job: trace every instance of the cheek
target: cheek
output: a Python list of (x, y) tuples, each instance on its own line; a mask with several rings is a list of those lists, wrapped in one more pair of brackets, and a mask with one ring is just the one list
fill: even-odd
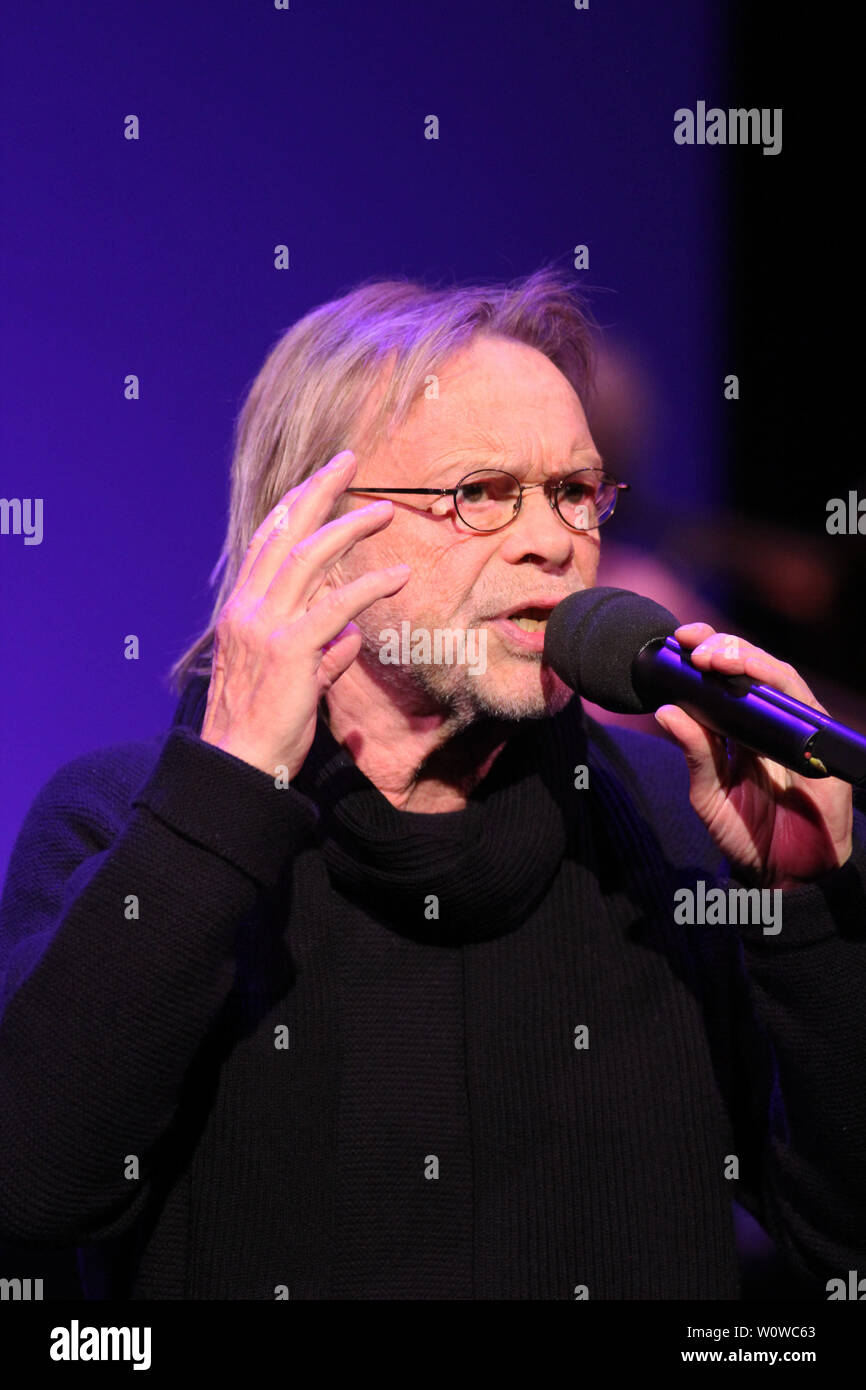
[(601, 549), (600, 538), (588, 535), (579, 538), (575, 547), (574, 562), (574, 567), (579, 576), (584, 587), (593, 587), (595, 583), (598, 569)]
[(379, 563), (405, 562), (411, 566), (411, 573), (404, 590), (406, 597), (418, 595), (428, 606), (446, 609), (463, 602), (476, 583), (488, 556), (470, 537), (455, 533), (444, 523), (429, 521), (420, 533), (413, 527), (396, 532), (394, 523), (383, 532), (380, 538), (390, 546), (388, 559)]
[(490, 551), (472, 537), (450, 533), (434, 547), (430, 547), (417, 557), (416, 564), (407, 556), (407, 562), (413, 565), (413, 576), (424, 586), (428, 606), (444, 613), (453, 613), (465, 606), (476, 589), (490, 557)]
[(407, 553), (408, 547), (395, 530), (395, 524), (393, 520), (389, 526), (374, 534), (358, 540), (331, 568), (330, 573), (338, 584), (345, 584), (371, 571), (392, 566), (403, 561), (412, 564)]
[(446, 521), (438, 522), (426, 518), (421, 526), (397, 512), (391, 523), (380, 532), (357, 543), (332, 572), (339, 583), (344, 583), (366, 572), (403, 562), (410, 565), (411, 573), (405, 585), (393, 599), (384, 601), (388, 606), (410, 618), (414, 614), (430, 617), (440, 613), (445, 618), (463, 608), (470, 599), (491, 556), (491, 547), (480, 544), (476, 538), (453, 532)]

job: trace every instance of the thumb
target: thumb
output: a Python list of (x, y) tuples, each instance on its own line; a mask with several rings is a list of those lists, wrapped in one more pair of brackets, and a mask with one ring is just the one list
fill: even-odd
[(322, 650), (323, 654), (319, 664), (320, 680), (324, 681), (323, 689), (329, 689), (352, 663), (360, 651), (363, 639), (359, 627), (353, 622), (349, 622)]

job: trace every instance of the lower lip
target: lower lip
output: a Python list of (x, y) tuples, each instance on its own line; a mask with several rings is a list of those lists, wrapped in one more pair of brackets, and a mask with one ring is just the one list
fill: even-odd
[(525, 630), (506, 618), (496, 618), (490, 625), (511, 644), (519, 649), (534, 652), (543, 652), (546, 629), (531, 630)]

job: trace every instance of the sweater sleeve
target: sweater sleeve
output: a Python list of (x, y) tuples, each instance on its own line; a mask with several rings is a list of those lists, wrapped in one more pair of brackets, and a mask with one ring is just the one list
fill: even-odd
[(735, 1073), (741, 1091), (737, 1108), (742, 1157), (737, 1197), (760, 1220), (785, 1258), (803, 1278), (820, 1284), (866, 1266), (866, 817), (855, 811), (854, 851), (846, 864), (819, 879), (781, 894), (781, 915), (768, 934), (759, 922), (738, 923), (728, 1004)]
[(204, 742), (187, 727), (168, 732), (143, 784), (135, 794), (117, 792), (129, 773), (113, 749), (65, 765), (43, 786), (27, 815), (13, 849), (0, 909), (0, 1234), (4, 1240), (66, 1245), (113, 1239), (130, 1229), (144, 1208), (160, 1169), (161, 1143), (177, 1111), (183, 1081), (206, 1034), (233, 987), (237, 928), (264, 898), (275, 901), (289, 889), (292, 858), (316, 826), (316, 805), (294, 788), (278, 788), (267, 774)]

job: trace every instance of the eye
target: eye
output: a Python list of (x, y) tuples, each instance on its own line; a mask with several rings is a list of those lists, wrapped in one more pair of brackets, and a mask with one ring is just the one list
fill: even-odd
[(519, 489), (514, 479), (509, 474), (495, 470), (481, 471), (464, 479), (458, 489), (458, 500), (469, 505), (479, 505), (489, 503), (499, 503), (510, 500), (518, 495)]
[(595, 480), (573, 479), (566, 482), (561, 491), (562, 499), (570, 503), (581, 503), (595, 497), (597, 489)]
[(463, 484), (458, 490), (460, 499), (468, 503), (475, 503), (489, 499), (490, 495), (489, 485), (485, 482), (475, 481)]

